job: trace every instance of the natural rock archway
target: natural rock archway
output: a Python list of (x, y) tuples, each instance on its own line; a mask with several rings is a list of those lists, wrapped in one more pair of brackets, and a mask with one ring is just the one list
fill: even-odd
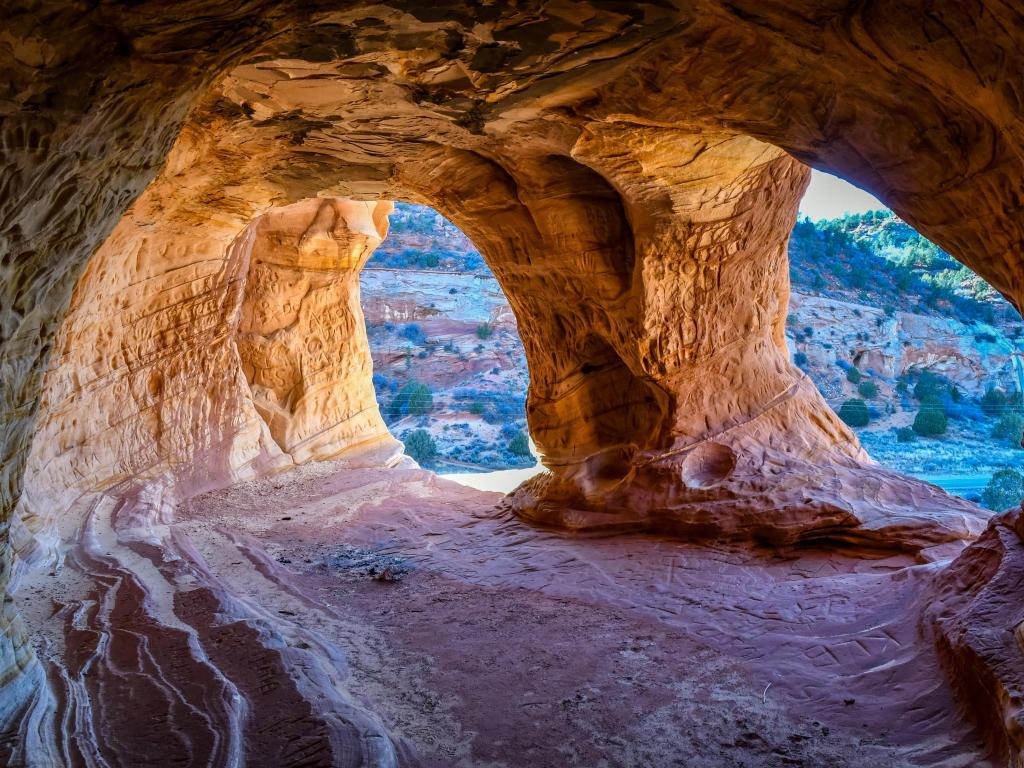
[[(551, 473), (522, 487), (510, 502), (525, 517), (572, 528), (659, 528), (694, 537), (885, 546), (939, 557), (980, 533), (985, 521), (973, 507), (869, 464), (855, 440), (786, 357), (783, 333), (787, 296), (785, 244), (810, 163), (855, 179), (1022, 307), (1024, 303), (1024, 166), (1020, 85), (1024, 20), (1010, 2), (776, 3), (705, 1), (686, 5), (580, 3), (507, 8), (397, 2), (363, 7), (259, 2), (176, 10), (144, 3), (123, 11), (42, 6), (14, 9), (0, 44), (5, 70), (1, 209), (3, 312), (0, 345), (3, 483), (0, 487), (0, 582), (9, 583), (17, 551), (26, 563), (41, 556), (50, 524), (75, 525), (70, 511), (84, 494), (119, 488), (134, 526), (166, 520), (175, 504), (197, 492), (366, 442), (382, 446), (386, 464), (394, 448), (362, 389), (337, 386), (366, 378), (350, 276), (385, 230), (386, 200), (407, 199), (432, 205), (467, 232), (489, 261), (515, 309), (531, 369), (529, 424)], [(5, 601), (0, 665), (15, 684), (32, 661), (20, 623)], [(1007, 687), (1024, 667), (1019, 651), (1004, 643), (987, 667)], [(302, 314), (288, 299), (322, 295), (335, 314)], [(1019, 753), (1019, 730), (994, 728), (998, 750)], [(993, 721), (1012, 708), (1013, 691), (988, 700)], [(329, 361), (305, 341), (320, 335), (339, 353)], [(973, 641), (962, 632), (946, 644), (958, 658)], [(970, 622), (980, 632), (992, 614), (972, 610)], [(261, 233), (273, 247), (255, 264)]]

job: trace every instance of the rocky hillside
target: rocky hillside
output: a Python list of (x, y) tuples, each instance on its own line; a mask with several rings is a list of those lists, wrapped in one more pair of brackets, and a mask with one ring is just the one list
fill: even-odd
[[(525, 404), (528, 376), (525, 358), (514, 317), (496, 280), (489, 275), (371, 268), (362, 273), (363, 304), (374, 367), (374, 384), (382, 412), (391, 430), (421, 462), (442, 469), (501, 469), (534, 465), (526, 433)], [(419, 433), (410, 446), (410, 436)]]
[(876, 211), (827, 221), (813, 222), (805, 218), (794, 226), (789, 248), (792, 285), (797, 291), (885, 309), (890, 315), (897, 310), (916, 314), (958, 318), (969, 325), (978, 322), (998, 325), (1014, 338), (1024, 335), (1024, 325), (1019, 314), (981, 278), (926, 239), (889, 211)]
[[(1024, 457), (1013, 435), (1020, 411), (1014, 353), (1023, 347), (1024, 326), (1019, 315), (988, 285), (890, 213), (881, 211), (829, 221), (797, 223), (790, 244), (792, 295), (786, 334), (794, 362), (809, 375), (837, 411), (846, 414), (872, 456), (889, 465), (942, 482), (945, 475), (961, 475), (960, 492), (977, 496), (996, 468), (1020, 465)], [(534, 461), (526, 446), (524, 404), (528, 375), (513, 316), (496, 281), (474, 245), (449, 222), (429, 208), (398, 203), (388, 238), (371, 259), (362, 277), (363, 304), (373, 352), (378, 396), (390, 427), (401, 439), (422, 430), (430, 437), (422, 457), (440, 467), (499, 468), (526, 466)], [(929, 414), (941, 410), (946, 428), (927, 435), (913, 429), (922, 410)], [(862, 404), (867, 423), (848, 413)], [(914, 393), (931, 388), (932, 400), (921, 401)]]
[[(950, 485), (947, 475), (971, 476), (951, 485), (967, 495), (978, 495), (992, 473), (1003, 466), (1019, 466), (1024, 460), (1019, 444), (1024, 422), (1019, 400), (1018, 350), (1024, 351), (1024, 325), (1019, 314), (986, 283), (889, 212), (879, 211), (819, 223), (804, 219), (796, 224), (790, 244), (792, 296), (786, 334), (795, 363), (808, 373), (832, 405), (856, 428), (867, 450), (882, 463)], [(915, 394), (923, 377), (932, 391), (923, 403)], [(925, 422), (933, 416), (937, 423), (930, 429)]]

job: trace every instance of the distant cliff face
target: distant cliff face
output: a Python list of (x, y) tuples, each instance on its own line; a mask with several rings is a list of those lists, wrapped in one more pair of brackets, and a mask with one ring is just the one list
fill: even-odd
[(898, 311), (889, 313), (879, 308), (828, 297), (794, 292), (791, 299), (787, 328), (787, 339), (792, 353), (802, 368), (812, 376), (828, 398), (842, 396), (846, 380), (844, 363), (883, 380), (881, 386), (892, 385), (901, 377), (925, 370), (947, 378), (967, 396), (981, 396), (990, 385), (1011, 389), (1016, 385), (1011, 361), (1016, 342), (1007, 335), (1004, 328), (982, 323), (967, 324), (953, 318)]

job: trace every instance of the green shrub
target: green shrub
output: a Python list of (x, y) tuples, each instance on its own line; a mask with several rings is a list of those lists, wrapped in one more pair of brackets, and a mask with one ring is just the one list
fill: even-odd
[(1016, 412), (1010, 412), (1003, 415), (993, 428), (990, 436), (995, 439), (1004, 440), (1014, 447), (1021, 448), (1021, 444), (1022, 436), (1024, 436), (1024, 415)]
[(488, 339), (492, 335), (493, 331), (492, 327), (488, 323), (484, 323), (477, 326), (476, 330), (476, 334), (479, 339), (484, 340)]
[(409, 381), (399, 391), (392, 403), (392, 410), (402, 415), (425, 415), (433, 409), (433, 398), (430, 390), (427, 386), (415, 381)]
[(420, 429), (408, 433), (403, 440), (406, 454), (413, 458), (416, 462), (423, 466), (427, 466), (433, 463), (437, 457), (437, 447), (435, 441), (427, 431)]
[(916, 440), (916, 434), (912, 427), (901, 427), (896, 430), (897, 442), (904, 443), (912, 442)]
[(859, 370), (855, 367), (852, 366), (846, 369), (846, 377), (848, 381), (854, 384), (858, 384), (861, 380), (861, 374)]
[(982, 503), (988, 508), (994, 511), (1001, 511), (1018, 505), (1024, 497), (1024, 474), (1011, 468), (1004, 468), (995, 472), (983, 492), (982, 497)]
[(922, 371), (919, 376), (913, 392), (915, 398), (922, 402), (929, 398), (940, 398), (945, 387), (941, 379), (928, 371)]
[(528, 437), (523, 431), (520, 431), (510, 440), (508, 448), (511, 453), (518, 456), (526, 456), (530, 455), (530, 451)]
[(840, 418), (848, 425), (852, 427), (864, 427), (869, 423), (870, 417), (866, 403), (862, 400), (858, 399), (849, 399), (843, 403), (839, 411)]
[(863, 398), (872, 399), (878, 395), (878, 388), (876, 383), (870, 380), (864, 380), (859, 383), (858, 388), (858, 392)]
[(794, 363), (799, 367), (805, 366), (808, 362), (808, 356), (803, 352), (798, 351), (794, 355)]
[(945, 433), (948, 425), (948, 420), (944, 408), (939, 400), (933, 397), (927, 397), (922, 403), (911, 428), (919, 435), (928, 437), (940, 435)]
[(993, 417), (997, 417), (1003, 415), (1007, 408), (1012, 405), (1013, 399), (1001, 389), (993, 386), (989, 386), (985, 393), (980, 399), (980, 405), (983, 412), (987, 415)]
[(470, 413), (477, 415), (481, 415), (484, 413), (485, 409), (484, 405), (478, 401), (476, 401), (470, 404), (469, 409)]

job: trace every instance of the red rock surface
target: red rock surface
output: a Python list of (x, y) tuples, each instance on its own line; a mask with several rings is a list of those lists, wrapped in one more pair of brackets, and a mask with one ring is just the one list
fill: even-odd
[[(499, 494), (471, 490), (418, 470), (359, 470), (328, 463), (193, 498), (166, 528), (133, 527), (127, 505), (105, 495), (92, 504), (58, 577), (32, 577), (19, 590), (18, 604), (39, 638), (53, 693), (30, 709), (32, 739), (7, 746), (71, 763), (90, 746), (110, 764), (149, 764), (155, 752), (178, 755), (186, 764), (339, 765), (415, 765), (819, 766), (988, 766), (978, 736), (960, 720), (931, 641), (917, 629), (938, 566), (916, 564), (909, 556), (800, 550), (712, 548), (648, 536), (584, 537), (530, 528), (501, 510)], [(66, 712), (81, 721), (78, 739), (50, 742)], [(152, 724), (145, 729), (124, 729), (124, 719)]]

